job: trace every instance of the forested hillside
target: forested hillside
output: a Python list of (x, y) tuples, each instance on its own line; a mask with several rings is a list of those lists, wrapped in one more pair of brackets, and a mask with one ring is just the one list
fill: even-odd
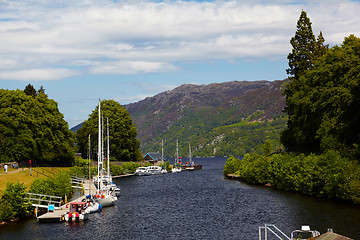
[(237, 81), (204, 85), (195, 85), (185, 84), (174, 89), (126, 106), (138, 130), (138, 138), (141, 142), (141, 149), (143, 153), (154, 151), (161, 151), (161, 140), (164, 139), (164, 153), (170, 157), (174, 156), (176, 139), (179, 139), (180, 155), (188, 155), (188, 144), (191, 143), (193, 156), (224, 156), (229, 155), (242, 156), (248, 152), (262, 152), (262, 147), (258, 147), (269, 138), (274, 146), (279, 146), (279, 133), (285, 128), (286, 116), (283, 112), (285, 101), (283, 94), (283, 89), (287, 80), (281, 81), (265, 81), (241, 82)]

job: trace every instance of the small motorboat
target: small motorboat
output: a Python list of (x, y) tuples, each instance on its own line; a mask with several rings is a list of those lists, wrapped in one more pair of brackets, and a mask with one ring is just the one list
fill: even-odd
[(181, 168), (179, 167), (173, 167), (172, 169), (172, 173), (177, 173), (181, 172)]
[(86, 202), (71, 202), (67, 205), (69, 206), (69, 210), (64, 216), (65, 221), (68, 222), (79, 222), (87, 220), (88, 218), (89, 213), (87, 211), (86, 213), (87, 206)]
[(85, 200), (84, 198), (82, 201), (83, 202), (85, 202), (87, 206), (85, 212), (90, 213), (100, 212), (102, 208), (101, 204), (95, 201), (91, 198), (91, 195), (87, 195)]
[(162, 168), (158, 166), (149, 166), (148, 168), (148, 172), (153, 175), (157, 174), (161, 174), (162, 172)]
[(135, 175), (138, 176), (147, 176), (152, 174), (148, 171), (148, 167), (138, 167), (135, 172)]
[(295, 230), (291, 232), (291, 236), (290, 239), (293, 240), (304, 240), (319, 236), (320, 236), (320, 234), (319, 232), (315, 230), (311, 230), (310, 227), (310, 226), (305, 225), (301, 227), (301, 230)]

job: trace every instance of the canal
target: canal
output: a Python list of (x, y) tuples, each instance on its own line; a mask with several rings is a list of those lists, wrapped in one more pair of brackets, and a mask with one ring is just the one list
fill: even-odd
[(300, 229), (302, 225), (307, 225), (323, 233), (329, 228), (342, 235), (356, 239), (360, 239), (360, 207), (352, 204), (325, 199), (309, 197), (294, 193), (289, 193), (266, 187), (250, 185), (239, 182), (224, 179), (222, 172), (226, 158), (195, 158), (195, 163), (202, 164), (203, 170), (191, 172), (172, 173), (161, 175), (122, 178), (116, 181), (121, 187), (121, 195), (114, 207), (104, 208), (101, 213), (92, 214), (87, 222), (78, 224), (56, 223), (38, 224), (36, 220), (31, 220), (0, 226), (0, 239), (112, 239), (258, 239), (258, 227), (267, 224), (274, 224), (289, 236), (292, 230)]

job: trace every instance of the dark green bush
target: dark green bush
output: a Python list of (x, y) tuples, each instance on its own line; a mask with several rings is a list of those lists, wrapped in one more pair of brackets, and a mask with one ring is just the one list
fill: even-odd
[(50, 178), (42, 179), (35, 179), (32, 184), (30, 189), (29, 192), (34, 193), (48, 195), (63, 197), (64, 199), (65, 195), (69, 196), (70, 195), (72, 191), (71, 182), (70, 183), (71, 178), (69, 173), (65, 171), (60, 171), (54, 179)]
[(8, 221), (14, 218), (23, 218), (31, 214), (31, 210), (32, 208), (25, 198), (27, 196), (26, 191), (26, 186), (22, 183), (17, 182), (13, 183), (8, 182), (5, 190), (4, 191), (0, 200), (0, 221)]

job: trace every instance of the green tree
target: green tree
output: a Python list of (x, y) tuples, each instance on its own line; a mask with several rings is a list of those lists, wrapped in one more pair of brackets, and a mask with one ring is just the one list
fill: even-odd
[(11, 207), (10, 203), (5, 199), (1, 198), (0, 201), (0, 222), (4, 222), (3, 221), (7, 222), (14, 218), (14, 214)]
[[(17, 182), (13, 183), (9, 182), (8, 181), (7, 186), (2, 195), (2, 199), (4, 199), (11, 207), (11, 211), (13, 214), (12, 218), (13, 217), (18, 217), (22, 218), (30, 214), (31, 205), (27, 203), (25, 199), (26, 193), (26, 186), (22, 183)], [(3, 202), (4, 206), (8, 207), (8, 206), (5, 202), (4, 204)]]
[(353, 154), (352, 158), (359, 157), (360, 153), (359, 147), (360, 141), (360, 127), (358, 123), (360, 120), (360, 113), (354, 111), (360, 107), (360, 82), (359, 78), (360, 74), (360, 39), (352, 35), (346, 38), (341, 46), (335, 46), (327, 51), (326, 54), (319, 58), (315, 63), (313, 67), (300, 77), (297, 91), (287, 97), (287, 105), (291, 106), (292, 110), (289, 114), (288, 129), (282, 133), (281, 142), (287, 147), (292, 150), (299, 151), (324, 151), (328, 149), (340, 150), (344, 154)]
[(40, 179), (35, 179), (31, 185), (29, 192), (34, 193), (47, 195), (63, 197), (63, 199), (65, 195), (69, 196), (70, 195), (72, 191), (70, 174), (66, 171), (62, 171), (58, 173), (54, 179), (50, 178)]
[[(127, 110), (114, 100), (103, 100), (101, 103), (101, 114), (104, 121), (104, 128), (106, 129), (107, 118), (109, 123), (110, 147), (110, 155), (115, 158), (122, 161), (138, 161), (141, 157), (140, 148), (140, 142), (136, 139), (137, 131)], [(91, 135), (92, 157), (97, 153), (98, 142), (98, 107), (97, 107), (90, 115), (88, 119), (84, 123), (81, 129), (78, 130), (76, 134), (79, 150), (82, 154), (84, 158), (88, 153), (88, 136)]]
[(314, 61), (321, 57), (321, 56), (325, 55), (328, 50), (329, 46), (328, 44), (324, 45), (325, 39), (323, 36), (322, 32), (320, 30), (320, 33), (315, 44), (314, 51), (313, 59), (312, 60)]
[(37, 94), (37, 92), (34, 87), (30, 84), (29, 84), (25, 87), (24, 92), (26, 95), (35, 97)]
[(310, 20), (307, 16), (306, 11), (302, 10), (300, 17), (297, 23), (297, 30), (294, 37), (291, 38), (290, 42), (293, 48), (291, 53), (287, 57), (289, 61), (289, 67), (286, 71), (289, 75), (293, 76), (294, 79), (298, 79), (304, 72), (312, 66), (312, 62), (315, 45), (316, 41), (312, 29)]
[(224, 166), (224, 168), (223, 173), (225, 177), (229, 174), (233, 174), (234, 173), (238, 170), (240, 169), (241, 161), (233, 156), (230, 156), (227, 160)]
[(67, 122), (63, 119), (63, 115), (59, 111), (57, 104), (54, 100), (48, 98), (47, 95), (40, 93), (36, 97), (26, 95), (22, 90), (6, 90), (0, 89), (0, 130), (1, 134), (0, 139), (0, 159), (2, 162), (9, 161), (16, 161), (20, 160), (27, 161), (31, 159), (33, 163), (57, 165), (70, 165), (74, 158), (74, 134), (69, 130)]
[(310, 98), (306, 84), (306, 79), (302, 77), (311, 69), (312, 69), (315, 62), (328, 51), (328, 45), (324, 45), (325, 40), (321, 31), (316, 42), (311, 26), (311, 23), (305, 11), (302, 11), (299, 19), (297, 23), (297, 30), (295, 35), (290, 41), (293, 47), (292, 52), (288, 55), (289, 63), (289, 69), (286, 70), (289, 75), (290, 82), (288, 83), (284, 92), (286, 96), (286, 106), (284, 110), (289, 116), (287, 127), (281, 134), (280, 140), (289, 151), (319, 151), (319, 139), (313, 137), (317, 130), (319, 112), (314, 112), (312, 108), (309, 107), (310, 102)]
[(263, 148), (264, 152), (264, 155), (269, 155), (272, 151), (273, 147), (271, 141), (272, 140), (267, 139), (264, 144)]

